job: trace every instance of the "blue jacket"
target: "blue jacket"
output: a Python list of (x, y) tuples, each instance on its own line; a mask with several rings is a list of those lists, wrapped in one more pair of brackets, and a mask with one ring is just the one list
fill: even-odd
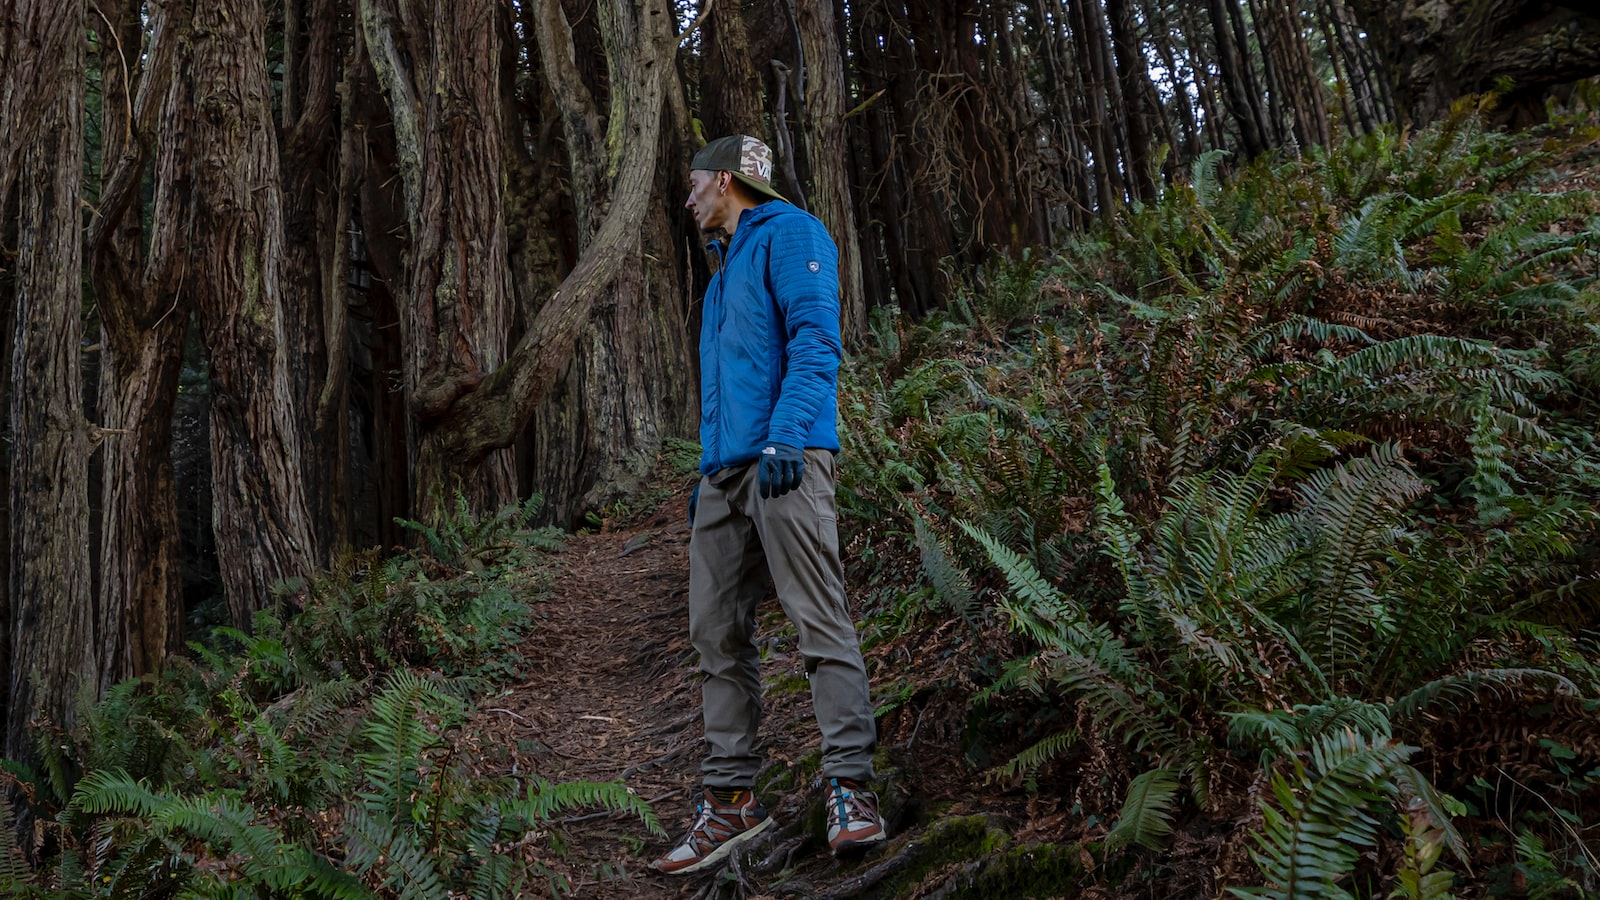
[[(702, 474), (754, 461), (763, 446), (775, 442), (802, 448), (840, 449), (837, 431), (837, 376), (841, 355), (838, 249), (819, 219), (785, 202), (773, 200), (743, 212), (717, 273), (712, 278), (705, 295), (700, 343)], [(712, 254), (721, 252), (721, 244), (712, 244)]]

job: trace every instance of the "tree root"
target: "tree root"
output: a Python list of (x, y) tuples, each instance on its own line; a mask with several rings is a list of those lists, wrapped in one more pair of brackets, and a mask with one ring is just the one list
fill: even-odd
[(911, 840), (895, 855), (880, 861), (861, 874), (832, 886), (826, 893), (813, 895), (822, 900), (838, 900), (857, 896), (888, 878), (910, 867), (920, 861), (927, 851), (926, 843), (921, 840)]
[(776, 843), (771, 852), (760, 862), (753, 867), (752, 871), (758, 874), (768, 874), (786, 869), (790, 867), (797, 852), (807, 843), (809, 836), (804, 834), (799, 834)]
[(644, 769), (669, 762), (682, 755), (690, 749), (696, 746), (698, 742), (692, 742), (681, 746), (661, 756), (628, 767), (618, 776), (618, 780), (625, 780)]

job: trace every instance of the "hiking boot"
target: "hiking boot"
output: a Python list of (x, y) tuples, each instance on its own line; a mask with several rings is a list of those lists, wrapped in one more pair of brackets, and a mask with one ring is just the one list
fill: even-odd
[(718, 801), (710, 789), (706, 789), (697, 803), (695, 821), (683, 839), (673, 850), (650, 864), (651, 868), (664, 874), (677, 875), (689, 874), (704, 870), (723, 860), (739, 845), (757, 836), (772, 824), (772, 820), (751, 791), (739, 791), (733, 804)]
[(849, 779), (828, 778), (827, 813), (829, 846), (835, 856), (869, 848), (887, 840), (887, 827), (879, 813), (876, 795)]

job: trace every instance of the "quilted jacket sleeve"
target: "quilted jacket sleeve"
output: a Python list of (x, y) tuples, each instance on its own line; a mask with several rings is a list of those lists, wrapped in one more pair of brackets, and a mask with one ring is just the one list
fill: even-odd
[(837, 377), (842, 353), (839, 323), (840, 311), (837, 248), (820, 221), (809, 215), (790, 215), (773, 237), (769, 258), (770, 285), (783, 318), (786, 367), (769, 428), (768, 440), (803, 448), (820, 412), (837, 393)]

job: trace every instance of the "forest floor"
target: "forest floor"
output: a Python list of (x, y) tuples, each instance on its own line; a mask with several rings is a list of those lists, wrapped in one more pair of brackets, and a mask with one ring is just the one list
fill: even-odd
[[(655, 808), (669, 836), (651, 835), (637, 818), (622, 814), (576, 814), (560, 822), (561, 843), (550, 845), (543, 864), (569, 881), (574, 898), (811, 897), (874, 896), (889, 891), (889, 875), (914, 896), (940, 840), (913, 842), (932, 818), (1003, 823), (1005, 833), (1047, 840), (1062, 816), (983, 789), (958, 747), (966, 699), (921, 698), (914, 720), (902, 708), (880, 720), (880, 739), (897, 763), (879, 776), (889, 782), (885, 812), (899, 832), (886, 848), (856, 861), (834, 861), (819, 838), (815, 812), (820, 786), (813, 774), (819, 737), (792, 631), (771, 597), (759, 614), (766, 710), (761, 732), (770, 774), (794, 769), (798, 777), (778, 778), (760, 794), (779, 825), (731, 866), (689, 877), (663, 877), (647, 866), (681, 836), (691, 817), (703, 748), (695, 656), (687, 638), (688, 533), (682, 494), (630, 524), (572, 537), (558, 554), (524, 647), (524, 680), (479, 707), (478, 719), (460, 730), (458, 750), (506, 766), (517, 776), (562, 781), (621, 781)], [(894, 666), (905, 667), (912, 650), (892, 640), (866, 649), (876, 698)], [(932, 880), (943, 883), (955, 876), (952, 870)]]

